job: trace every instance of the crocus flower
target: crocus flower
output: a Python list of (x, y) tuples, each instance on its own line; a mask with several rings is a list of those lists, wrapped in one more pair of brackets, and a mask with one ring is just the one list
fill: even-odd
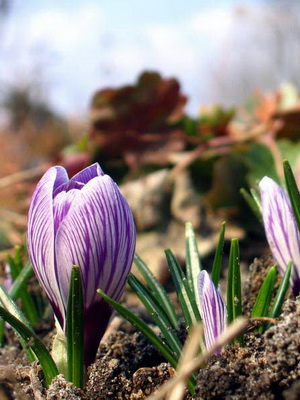
[(41, 179), (37, 186), (33, 195), (28, 218), (28, 250), (35, 273), (46, 293), (53, 308), (57, 320), (64, 331), (66, 327), (66, 312), (68, 297), (70, 274), (73, 265), (80, 266), (83, 285), (84, 297), (85, 324), (84, 328), (85, 342), (85, 362), (87, 366), (93, 362), (100, 340), (104, 333), (112, 313), (111, 309), (95, 291), (100, 288), (113, 299), (119, 300), (123, 292), (127, 277), (131, 267), (135, 248), (135, 228), (132, 214), (127, 202), (121, 194), (115, 182), (107, 175), (106, 176), (98, 164), (94, 164), (78, 173), (73, 178), (69, 179), (65, 169), (59, 166), (50, 168)]
[(261, 195), (261, 203), (264, 226), (266, 235), (273, 257), (278, 266), (281, 273), (284, 273), (289, 262), (293, 260), (293, 266), (291, 278), (291, 287), (295, 295), (298, 295), (300, 290), (300, 236), (297, 224), (293, 212), (290, 200), (284, 189), (271, 179), (265, 176), (260, 182), (259, 186)]
[[(206, 348), (210, 349), (214, 344), (219, 335), (224, 331), (227, 323), (227, 312), (226, 307), (219, 292), (216, 288), (209, 275), (206, 270), (202, 270), (199, 274), (198, 279), (198, 290), (200, 301), (200, 306), (199, 310), (201, 318), (203, 322), (204, 329), (204, 333)], [(222, 351), (222, 349), (216, 352), (215, 354), (220, 354)]]

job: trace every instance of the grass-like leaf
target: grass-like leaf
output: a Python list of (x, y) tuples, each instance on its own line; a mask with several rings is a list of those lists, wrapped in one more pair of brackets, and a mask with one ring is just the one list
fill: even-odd
[(259, 200), (259, 199), (255, 190), (251, 189), (249, 194), (249, 192), (246, 189), (242, 188), (241, 187), (240, 192), (244, 198), (245, 202), (246, 201), (253, 212), (254, 214), (261, 223), (262, 225), (263, 223), (261, 207)]
[[(17, 319), (23, 323), (30, 331), (34, 332), (32, 325), (24, 314), (15, 303), (8, 293), (5, 290), (1, 285), (0, 288), (0, 305), (4, 308)], [(27, 343), (23, 340), (22, 336), (20, 336), (18, 331), (16, 331), (17, 334), (19, 338), (21, 344), (24, 349), (29, 360), (31, 362), (35, 361), (36, 359), (35, 355), (33, 353), (29, 347), (28, 349)]]
[(251, 318), (267, 317), (273, 292), (277, 274), (277, 266), (275, 265), (270, 268), (270, 269), (266, 276), (262, 285), (258, 293), (253, 309), (251, 314)]
[(220, 277), (222, 260), (222, 255), (224, 244), (224, 238), (225, 234), (226, 224), (224, 221), (222, 224), (220, 233), (218, 243), (215, 254), (213, 264), (211, 275), (211, 278), (217, 289), (218, 286)]
[(188, 328), (200, 321), (200, 316), (199, 311), (196, 304), (195, 298), (193, 295), (188, 282), (184, 273), (172, 251), (168, 249), (169, 250), (165, 250), (166, 255), (171, 274), (173, 280), (179, 303), (181, 307), (183, 314), (185, 320)]
[[(20, 289), (18, 297), (21, 299), (22, 305), (22, 309), (24, 313), (27, 317), (31, 324), (35, 325), (38, 321), (38, 312), (32, 297), (30, 293), (28, 292), (27, 287), (24, 286)], [(15, 258), (11, 257), (8, 253), (7, 260), (10, 270), (11, 275), (14, 281), (15, 281), (22, 270), (24, 266), (23, 265), (21, 255), (21, 249), (18, 245), (15, 250)]]
[[(277, 272), (277, 265), (273, 265), (270, 269), (258, 293), (251, 315), (252, 318), (267, 317), (272, 297), (276, 280)], [(259, 332), (263, 333), (267, 325), (263, 324), (259, 328)]]
[[(27, 284), (27, 280), (32, 276), (33, 272), (32, 265), (29, 263), (27, 263), (20, 273), (17, 278), (13, 283), (9, 291), (9, 294), (12, 299), (12, 300), (16, 300), (18, 298), (19, 294), (25, 286)], [(5, 325), (4, 321), (0, 318), (0, 346), (3, 345), (4, 337)]]
[(283, 162), (284, 173), (287, 191), (290, 199), (297, 225), (300, 232), (300, 195), (295, 178), (289, 163), (286, 159)]
[(0, 318), (0, 346), (1, 348), (4, 344), (4, 340), (5, 326), (5, 322), (4, 320)]
[(84, 309), (83, 292), (81, 274), (79, 266), (73, 266), (71, 273), (68, 300), (66, 322), (67, 351), (68, 359), (68, 378), (76, 387), (81, 388), (83, 387), (84, 358)]
[(200, 304), (199, 299), (197, 285), (198, 280), (198, 276), (201, 271), (202, 267), (201, 266), (201, 262), (198, 249), (194, 230), (191, 222), (187, 222), (185, 226), (186, 244), (186, 274), (188, 282), (190, 289), (199, 309)]
[(144, 278), (153, 295), (168, 316), (173, 328), (177, 328), (178, 319), (175, 310), (167, 293), (164, 288), (152, 273), (148, 267), (140, 257), (135, 253), (134, 261), (139, 271)]
[(135, 292), (144, 305), (146, 309), (149, 313), (154, 321), (160, 329), (162, 334), (173, 352), (178, 360), (180, 356), (182, 351), (182, 345), (176, 333), (173, 329), (167, 316), (164, 311), (159, 305), (159, 304), (152, 295), (142, 283), (135, 276), (131, 274), (128, 278), (128, 282), (131, 287)]
[(22, 290), (26, 285), (28, 280), (33, 274), (33, 270), (32, 266), (30, 262), (28, 262), (21, 271), (11, 287), (9, 291), (10, 296), (14, 299), (18, 298), (19, 295)]
[[(174, 355), (172, 351), (167, 344), (162, 341), (148, 325), (144, 323), (141, 319), (114, 300), (108, 296), (100, 289), (96, 290), (103, 298), (106, 301), (122, 316), (136, 327), (140, 331), (144, 334), (144, 335), (154, 346), (171, 365), (176, 369), (178, 364), (178, 359)], [(195, 388), (195, 384), (192, 377), (188, 381), (187, 385), (189, 389), (190, 393), (194, 393)]]
[(163, 356), (174, 368), (176, 368), (178, 361), (167, 344), (162, 341), (149, 326), (144, 323), (141, 319), (114, 300), (108, 296), (100, 289), (96, 290), (103, 298), (107, 302), (122, 316), (142, 332)]
[[(228, 324), (234, 321), (233, 320), (242, 315), (242, 305), (241, 284), (240, 267), (239, 244), (238, 239), (232, 239), (229, 257), (228, 271), (227, 286), (227, 302)], [(241, 344), (243, 343), (243, 336), (238, 338)]]
[(8, 311), (4, 308), (0, 306), (0, 316), (14, 328), (22, 338), (25, 343), (26, 343), (27, 347), (32, 349), (40, 363), (43, 370), (45, 379), (46, 385), (49, 385), (54, 377), (59, 374), (56, 366), (48, 350), (47, 349), (33, 331), (31, 330)]
[[(271, 309), (268, 316), (271, 318), (277, 318), (280, 314), (283, 303), (287, 292), (290, 286), (290, 278), (293, 265), (292, 261), (291, 260), (288, 264), (287, 268), (279, 286)], [(265, 329), (269, 328), (271, 324), (267, 324)]]

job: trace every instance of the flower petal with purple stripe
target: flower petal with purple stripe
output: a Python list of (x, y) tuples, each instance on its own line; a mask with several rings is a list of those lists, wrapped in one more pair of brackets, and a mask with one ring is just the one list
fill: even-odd
[(58, 285), (58, 274), (57, 267), (55, 263), (54, 248), (54, 231), (53, 208), (53, 192), (60, 186), (68, 181), (66, 171), (61, 167), (51, 167), (44, 175), (38, 184), (33, 195), (29, 211), (27, 237), (28, 250), (33, 267), (38, 279), (45, 290), (51, 304), (58, 320), (62, 325), (63, 321), (63, 303), (60, 295), (60, 291)]
[[(210, 278), (208, 273), (204, 269), (199, 273), (198, 280), (198, 290), (200, 302), (200, 315), (203, 323), (206, 348), (210, 349), (214, 344), (219, 335), (223, 332), (226, 326), (227, 320), (227, 312), (226, 307), (219, 292)], [(214, 353), (219, 355), (222, 351), (222, 349)]]
[(298, 296), (300, 289), (300, 235), (296, 221), (293, 212), (289, 197), (282, 187), (268, 177), (264, 177), (261, 181), (259, 185), (261, 195), (262, 213), (265, 231), (268, 242), (271, 249), (274, 260), (278, 264), (281, 274), (284, 274), (289, 261), (293, 260), (293, 268), (291, 278), (291, 286), (294, 294)]
[(54, 167), (49, 169), (40, 181), (33, 195), (28, 218), (28, 249), (33, 268), (51, 303), (58, 321), (64, 330), (66, 326), (66, 312), (68, 297), (70, 274), (73, 265), (80, 265), (82, 278), (84, 294), (85, 322), (85, 361), (88, 366), (93, 360), (100, 340), (105, 330), (111, 316), (112, 310), (95, 291), (100, 288), (115, 300), (119, 300), (123, 292), (128, 274), (130, 270), (134, 254), (136, 235), (132, 213), (128, 204), (120, 192), (117, 185), (109, 176), (105, 175), (97, 163), (80, 172), (69, 180), (66, 171), (61, 167)]

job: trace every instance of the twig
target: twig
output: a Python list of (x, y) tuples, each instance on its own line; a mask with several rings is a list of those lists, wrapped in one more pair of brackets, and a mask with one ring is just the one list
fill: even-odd
[[(179, 360), (177, 368), (177, 373), (181, 374), (181, 371), (184, 371), (186, 363), (190, 360), (194, 358), (199, 350), (200, 346), (200, 341), (203, 336), (203, 327), (201, 323), (194, 325), (190, 336), (186, 342), (183, 348), (182, 354)], [(184, 395), (186, 385), (184, 380), (182, 380), (176, 384), (172, 390), (168, 393), (167, 400), (181, 400)]]
[(184, 369), (178, 372), (155, 393), (147, 398), (147, 400), (159, 400), (163, 399), (174, 386), (180, 382), (186, 382), (190, 375), (195, 371), (211, 356), (218, 350), (233, 340), (236, 336), (245, 331), (249, 322), (246, 318), (240, 317), (235, 320), (219, 337), (212, 348), (204, 353), (203, 353), (197, 358), (185, 364)]

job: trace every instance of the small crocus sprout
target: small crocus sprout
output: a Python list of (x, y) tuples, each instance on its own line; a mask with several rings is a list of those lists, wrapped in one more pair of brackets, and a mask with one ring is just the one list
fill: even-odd
[[(208, 351), (215, 343), (217, 338), (222, 334), (226, 327), (227, 316), (226, 307), (223, 301), (219, 292), (216, 288), (209, 275), (206, 270), (202, 270), (198, 277), (198, 289), (200, 301), (200, 313), (203, 323), (204, 328), (205, 344)], [(222, 349), (216, 352), (216, 354), (220, 354), (222, 351)]]
[(100, 340), (104, 333), (112, 313), (112, 309), (96, 292), (99, 287), (110, 297), (118, 301), (122, 295), (131, 266), (135, 249), (136, 233), (132, 213), (127, 202), (121, 194), (118, 187), (112, 179), (104, 173), (98, 164), (94, 164), (69, 179), (66, 170), (59, 166), (50, 168), (43, 176), (35, 189), (29, 211), (27, 240), (30, 259), (37, 277), (45, 291), (53, 308), (57, 320), (64, 332), (66, 328), (66, 313), (71, 269), (75, 264), (80, 267), (83, 287), (84, 309), (84, 349), (86, 366), (93, 362)]
[(274, 259), (278, 265), (280, 273), (283, 275), (287, 267), (288, 263), (292, 260), (294, 266), (291, 277), (291, 287), (294, 294), (298, 295), (300, 291), (300, 235), (296, 221), (293, 212), (290, 200), (284, 189), (271, 179), (265, 176), (259, 183), (261, 195), (262, 214), (266, 236)]

